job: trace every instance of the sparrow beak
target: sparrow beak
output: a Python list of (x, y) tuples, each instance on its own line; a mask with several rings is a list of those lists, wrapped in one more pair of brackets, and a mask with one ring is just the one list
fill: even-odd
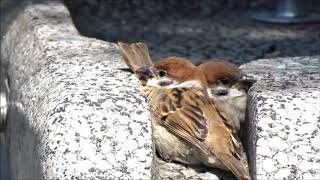
[(246, 90), (244, 91), (247, 92), (251, 87), (251, 85), (252, 87), (255, 82), (256, 84), (256, 80), (252, 79), (245, 78), (241, 78), (236, 84), (236, 86), (240, 89)]
[(137, 75), (140, 81), (146, 81), (151, 78), (155, 77), (155, 75), (151, 68), (152, 67), (141, 67), (137, 69), (136, 72)]

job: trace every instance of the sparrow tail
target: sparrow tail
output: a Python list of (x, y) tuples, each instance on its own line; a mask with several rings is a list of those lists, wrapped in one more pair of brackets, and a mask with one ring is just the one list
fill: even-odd
[(251, 180), (251, 178), (248, 172), (244, 166), (240, 161), (230, 154), (231, 155), (227, 154), (223, 153), (224, 154), (220, 154), (219, 157), (220, 161), (222, 161), (222, 163), (238, 178), (236, 179), (243, 180)]
[(139, 42), (130, 44), (126, 43), (118, 42), (118, 45), (121, 51), (123, 56), (126, 63), (133, 72), (136, 72), (136, 70), (142, 67), (150, 67), (152, 66), (152, 62), (148, 51), (147, 45), (143, 43)]

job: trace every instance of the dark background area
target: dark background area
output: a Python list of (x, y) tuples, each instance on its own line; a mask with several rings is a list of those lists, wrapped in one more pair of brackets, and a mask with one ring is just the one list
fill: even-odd
[[(267, 58), (293, 56), (311, 56), (320, 54), (320, 24), (298, 24), (294, 25), (280, 24), (273, 24), (258, 22), (251, 18), (251, 13), (272, 9), (275, 5), (275, 1), (260, 0), (256, 1), (242, 0), (243, 1), (229, 0), (219, 0), (215, 1), (207, 0), (198, 1), (186, 0), (173, 0), (167, 1), (145, 0), (125, 0), (113, 1), (91, 0), (65, 0), (65, 3), (68, 7), (72, 15), (73, 20), (79, 31), (83, 35), (100, 39), (112, 42), (122, 41), (129, 42), (142, 41), (147, 43), (150, 49), (151, 56), (154, 60), (173, 55), (186, 57), (191, 59), (195, 62), (203, 61), (205, 59), (227, 59), (239, 65), (254, 60), (262, 58)], [(320, 2), (315, 0), (306, 0), (303, 4), (308, 12), (320, 12)]]

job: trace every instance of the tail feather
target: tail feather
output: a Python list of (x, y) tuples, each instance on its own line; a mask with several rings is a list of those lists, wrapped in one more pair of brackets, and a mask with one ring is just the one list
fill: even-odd
[(149, 67), (153, 65), (148, 50), (147, 45), (143, 43), (139, 42), (130, 44), (126, 43), (118, 42), (118, 45), (123, 55), (124, 59), (126, 63), (133, 72), (136, 72), (136, 70), (142, 67)]
[(230, 154), (219, 154), (218, 156), (220, 161), (222, 161), (222, 163), (238, 178), (236, 179), (243, 180), (251, 180), (251, 178), (248, 171), (241, 162), (241, 161), (237, 159), (233, 156)]

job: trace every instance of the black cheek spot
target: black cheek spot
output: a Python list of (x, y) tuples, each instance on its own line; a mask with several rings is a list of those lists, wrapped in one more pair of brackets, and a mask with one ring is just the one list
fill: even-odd
[(166, 86), (171, 84), (171, 82), (169, 81), (160, 81), (159, 84), (161, 86)]
[(161, 121), (166, 121), (167, 117), (166, 115), (161, 117)]
[(218, 96), (223, 96), (228, 95), (228, 90), (224, 89), (221, 89), (214, 92), (214, 94)]

